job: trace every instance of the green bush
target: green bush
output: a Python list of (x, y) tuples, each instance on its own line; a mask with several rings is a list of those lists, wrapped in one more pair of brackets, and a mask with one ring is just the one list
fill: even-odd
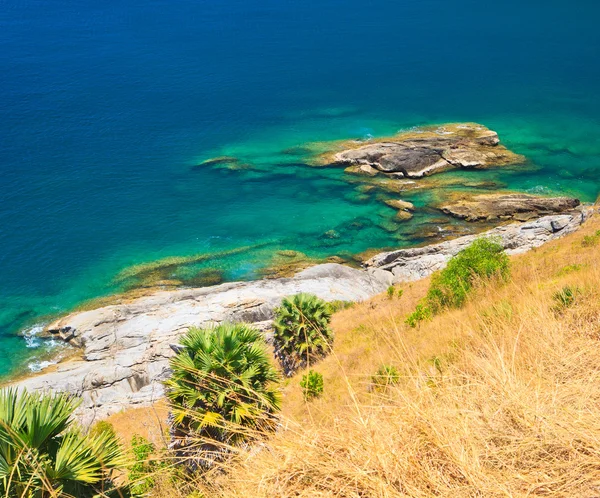
[(313, 363), (327, 354), (331, 347), (333, 340), (333, 334), (329, 326), (332, 314), (330, 306), (323, 300), (312, 294), (301, 293), (294, 296), (283, 299), (281, 306), (275, 310), (274, 333), (274, 342), (276, 353), (285, 371), (288, 375), (297, 369)]
[(556, 312), (561, 312), (570, 307), (575, 303), (577, 296), (580, 292), (579, 288), (575, 288), (570, 286), (566, 286), (553, 294), (553, 300), (555, 304), (552, 309)]
[(400, 376), (399, 372), (395, 366), (391, 365), (383, 365), (379, 367), (376, 373), (371, 379), (373, 385), (377, 388), (385, 388), (392, 385), (396, 385), (400, 381)]
[(351, 301), (336, 300), (328, 303), (330, 310), (332, 314), (337, 312), (343, 310), (353, 307), (355, 303)]
[(584, 236), (584, 237), (582, 241), (582, 246), (585, 247), (592, 247), (596, 245), (600, 242), (600, 229), (593, 234), (594, 235), (590, 235)]
[(396, 292), (396, 288), (393, 286), (389, 286), (386, 291), (388, 299), (392, 299), (396, 296), (399, 298), (401, 298), (403, 294), (403, 289), (398, 289)]
[(416, 306), (415, 311), (408, 316), (404, 322), (413, 328), (416, 328), (419, 323), (426, 320), (430, 320), (433, 316), (433, 313), (430, 307), (426, 305), (421, 303)]
[(0, 392), (0, 492), (7, 497), (24, 497), (33, 498), (51, 496), (66, 496), (89, 497), (110, 491), (112, 484), (110, 479), (112, 470), (126, 466), (120, 444), (108, 430), (96, 435), (91, 434), (85, 435), (73, 424), (73, 413), (79, 404), (77, 399), (64, 393), (50, 394), (31, 393), (12, 389), (5, 389)]
[(117, 437), (115, 430), (112, 424), (103, 420), (98, 422), (91, 427), (89, 434), (92, 437), (96, 437), (100, 436), (104, 434), (108, 434), (114, 438), (118, 438)]
[(563, 267), (557, 272), (557, 276), (564, 276), (572, 273), (577, 272), (583, 269), (585, 265), (581, 264), (572, 264)]
[(447, 267), (433, 275), (429, 291), (426, 298), (428, 304), (435, 314), (444, 308), (457, 308), (463, 305), (476, 279), (489, 279), (495, 277), (507, 279), (510, 271), (508, 257), (504, 251), (502, 245), (495, 241), (488, 238), (482, 238), (476, 240), (469, 246), (461, 251), (449, 261)]
[(173, 446), (181, 456), (192, 457), (198, 465), (208, 464), (222, 452), (225, 445), (241, 444), (249, 440), (262, 430), (273, 428), (275, 423), (274, 413), (280, 410), (279, 374), (271, 363), (265, 342), (260, 332), (245, 324), (223, 324), (213, 328), (204, 329), (192, 328), (181, 340), (182, 349), (170, 361), (172, 377), (165, 382), (167, 395), (172, 413), (172, 428)]
[(129, 471), (128, 476), (130, 484), (130, 490), (131, 496), (137, 497), (146, 495), (154, 486), (155, 482), (153, 475), (156, 469), (155, 461), (151, 460), (150, 456), (155, 450), (154, 445), (146, 439), (136, 434), (132, 437), (131, 446), (134, 459)]
[(445, 268), (432, 276), (430, 287), (424, 300), (405, 321), (410, 327), (416, 327), (419, 322), (429, 319), (445, 308), (457, 308), (463, 305), (476, 280), (488, 280), (495, 277), (507, 280), (510, 273), (509, 258), (505, 253), (501, 244), (492, 239), (486, 238), (476, 239), (470, 246), (461, 251), (450, 260)]
[(323, 384), (323, 377), (321, 373), (311, 370), (307, 374), (302, 376), (302, 381), (301, 379), (300, 385), (303, 391), (304, 399), (307, 401), (320, 396), (323, 392), (324, 389)]

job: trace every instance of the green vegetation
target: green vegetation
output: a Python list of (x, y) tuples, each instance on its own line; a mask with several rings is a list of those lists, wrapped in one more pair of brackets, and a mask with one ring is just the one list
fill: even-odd
[(323, 383), (323, 377), (321, 373), (311, 370), (307, 374), (303, 375), (300, 383), (303, 393), (304, 399), (308, 401), (314, 398), (321, 396), (324, 390)]
[(414, 329), (421, 321), (430, 320), (433, 316), (433, 312), (431, 308), (425, 304), (421, 304), (416, 305), (415, 311), (408, 316), (404, 322)]
[(130, 484), (130, 491), (132, 497), (145, 496), (155, 484), (154, 475), (157, 466), (155, 461), (151, 460), (150, 456), (155, 450), (154, 445), (140, 435), (134, 435), (131, 442), (131, 447), (134, 459), (133, 463), (129, 470), (128, 477)]
[(400, 378), (400, 374), (397, 368), (392, 365), (383, 365), (379, 367), (376, 373), (372, 378), (372, 382), (373, 386), (377, 389), (384, 389), (389, 386), (395, 385), (399, 382)]
[(89, 434), (92, 437), (96, 437), (100, 436), (104, 434), (108, 434), (115, 438), (117, 437), (114, 428), (112, 424), (103, 420), (98, 422), (90, 429)]
[(598, 230), (592, 235), (588, 235), (584, 236), (581, 245), (584, 247), (592, 247), (597, 245), (600, 241), (600, 230)]
[(405, 290), (401, 289), (396, 290), (396, 289), (393, 285), (388, 287), (386, 293), (389, 300), (393, 299), (394, 297), (401, 298)]
[(72, 416), (79, 403), (76, 399), (65, 394), (43, 394), (5, 389), (0, 392), (0, 492), (7, 497), (44, 497), (69, 495), (84, 498), (107, 492), (112, 488), (110, 480), (112, 469), (124, 466), (121, 448), (113, 432), (105, 430), (97, 434), (84, 435), (72, 422)]
[(274, 341), (278, 356), (285, 370), (288, 374), (305, 365), (310, 365), (327, 354), (331, 347), (333, 340), (333, 334), (329, 326), (332, 313), (331, 307), (323, 300), (312, 294), (301, 293), (284, 299), (280, 307), (275, 310), (275, 319), (274, 324), (275, 332)]
[(494, 277), (507, 280), (510, 273), (509, 260), (503, 249), (502, 245), (492, 239), (483, 238), (475, 240), (469, 247), (464, 249), (451, 259), (446, 267), (433, 275), (429, 290), (422, 304), (418, 305), (416, 310), (405, 321), (413, 328), (421, 321), (428, 319), (446, 308), (458, 308), (463, 305), (477, 280), (488, 280)]
[(563, 276), (579, 271), (583, 269), (584, 265), (578, 264), (571, 264), (562, 268), (557, 272), (557, 276)]
[(569, 286), (565, 286), (561, 289), (553, 294), (553, 300), (555, 304), (553, 307), (554, 311), (559, 313), (570, 307), (575, 303), (577, 296), (580, 292), (578, 288)]
[(174, 447), (179, 450), (179, 454), (196, 455), (205, 463), (212, 461), (225, 447), (247, 441), (255, 430), (265, 430), (274, 424), (273, 414), (280, 410), (280, 393), (275, 384), (280, 376), (271, 363), (264, 340), (259, 331), (245, 324), (224, 324), (211, 329), (191, 328), (181, 341), (182, 349), (171, 361), (172, 377), (165, 382), (173, 418), (173, 429)]
[(330, 310), (332, 314), (342, 310), (347, 309), (353, 307), (355, 303), (351, 301), (336, 300), (328, 303)]

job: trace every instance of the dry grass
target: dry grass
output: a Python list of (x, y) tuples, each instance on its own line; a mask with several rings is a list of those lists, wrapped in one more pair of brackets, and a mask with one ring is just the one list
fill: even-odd
[[(600, 265), (600, 246), (581, 247), (582, 238), (600, 229), (600, 220), (593, 219), (578, 233), (512, 260), (513, 276), (510, 284), (481, 286), (464, 308), (443, 314), (413, 330), (403, 320), (427, 290), (427, 280), (404, 286), (403, 298), (390, 300), (384, 295), (335, 315), (335, 353), (314, 367), (324, 375), (324, 397), (309, 403), (303, 401), (299, 385), (300, 373), (288, 381), (285, 392), (282, 428), (261, 446), (242, 453), (221, 472), (216, 470), (207, 477), (197, 479), (193, 486), (205, 497), (273, 497), (584, 496), (600, 496)], [(401, 372), (401, 383), (382, 392), (371, 388), (371, 377), (381, 364), (393, 364)], [(553, 294), (567, 284), (579, 289), (574, 305), (557, 311)], [(167, 497), (187, 496), (164, 482), (155, 491), (154, 496)]]

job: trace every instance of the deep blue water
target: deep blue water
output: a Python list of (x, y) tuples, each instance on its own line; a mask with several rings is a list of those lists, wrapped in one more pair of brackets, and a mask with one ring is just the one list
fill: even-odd
[[(357, 217), (375, 218), (387, 215), (377, 201), (356, 202), (339, 172), (280, 165), (282, 149), (307, 141), (384, 134), (415, 125), (462, 120), (480, 122), (498, 131), (508, 147), (527, 156), (539, 168), (501, 179), (511, 188), (575, 194), (590, 202), (600, 191), (600, 104), (597, 94), (600, 83), (600, 2), (515, 1), (493, 3), (470, 0), (304, 1), (266, 0), (176, 1), (154, 0), (119, 2), (1, 0), (0, 17), (0, 375), (24, 366), (46, 346), (30, 349), (17, 333), (89, 299), (120, 289), (113, 277), (125, 267), (170, 256), (183, 256), (263, 243), (269, 245), (219, 262), (231, 278), (250, 276), (277, 248), (296, 249), (317, 257), (409, 242), (378, 228), (344, 232), (335, 247), (320, 234), (344, 226)], [(225, 153), (250, 158), (263, 165), (263, 172), (238, 172), (192, 167), (205, 158)]]

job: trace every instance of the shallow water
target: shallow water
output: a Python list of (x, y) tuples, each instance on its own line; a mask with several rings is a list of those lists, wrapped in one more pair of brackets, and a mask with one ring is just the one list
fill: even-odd
[[(600, 104), (596, 95), (600, 80), (600, 33), (596, 28), (600, 4), (587, 0), (576, 3), (507, 0), (491, 9), (485, 2), (428, 0), (294, 2), (278, 0), (167, 1), (94, 2), (4, 0), (0, 20), (0, 375), (25, 367), (53, 345), (20, 337), (18, 333), (90, 299), (120, 290), (125, 283), (114, 279), (124, 268), (169, 257), (213, 253), (251, 246), (247, 251), (173, 270), (171, 276), (188, 278), (203, 267), (222, 267), (226, 278), (253, 278), (278, 249), (294, 249), (316, 258), (357, 253), (370, 248), (410, 244), (416, 228), (435, 215), (424, 212), (394, 233), (383, 228), (394, 213), (373, 196), (363, 199), (338, 169), (313, 169), (297, 164), (305, 159), (281, 152), (309, 141), (385, 135), (417, 125), (455, 121), (477, 121), (499, 132), (504, 145), (526, 156), (534, 168), (483, 173), (510, 188), (534, 192), (578, 195), (584, 202), (596, 199), (600, 184)], [(237, 171), (194, 166), (217, 155), (236, 155), (257, 169)], [(421, 206), (432, 200), (420, 193), (413, 200)], [(334, 229), (338, 237), (322, 235)]]

